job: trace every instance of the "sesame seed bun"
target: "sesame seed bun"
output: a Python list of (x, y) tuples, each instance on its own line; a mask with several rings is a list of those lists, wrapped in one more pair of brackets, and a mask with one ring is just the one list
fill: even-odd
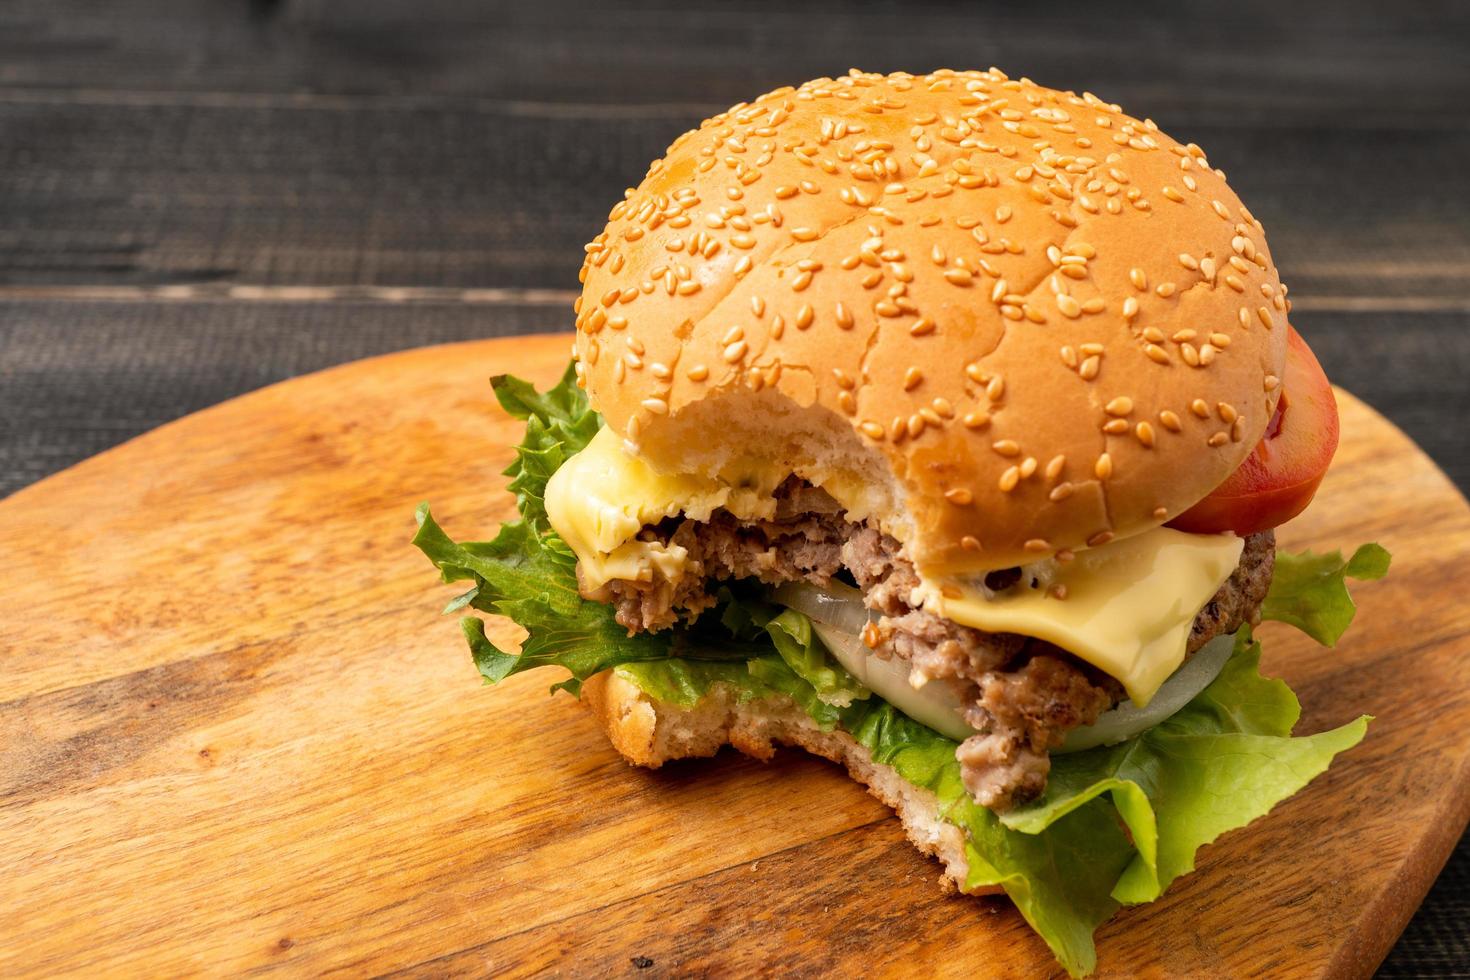
[(713, 118), (679, 138), (612, 210), (606, 230), (587, 246), (574, 352), (592, 403), (635, 450), (663, 470), (740, 473), (762, 459), (826, 486), (858, 519), (873, 518), (902, 540), (920, 568), (936, 572), (1000, 568), (1146, 530), (1183, 511), (1224, 481), (1259, 440), (1274, 408), (1285, 355), (1288, 304), (1259, 224), (1194, 144), (1184, 145), (1093, 96), (1052, 90), (992, 71), (850, 76), (774, 91)]

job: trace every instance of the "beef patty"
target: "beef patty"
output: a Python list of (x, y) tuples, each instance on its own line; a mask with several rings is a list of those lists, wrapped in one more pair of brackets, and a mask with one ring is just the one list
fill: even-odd
[[(879, 615), (864, 639), (878, 657), (899, 657), (926, 676), (950, 684), (966, 706), (965, 721), (978, 731), (956, 750), (966, 786), (979, 803), (999, 812), (1034, 798), (1044, 790), (1050, 767), (1049, 755), (1073, 728), (1091, 723), (1126, 696), (1117, 680), (1048, 642), (1018, 634), (985, 632), (947, 621), (921, 608), (914, 593), (921, 580), (896, 539), (868, 525), (848, 521), (838, 502), (821, 490), (792, 477), (778, 489), (776, 515), (769, 521), (742, 521), (722, 510), (703, 523), (677, 517), (643, 528), (640, 538), (683, 547), (689, 553), (680, 577), (644, 583), (616, 579), (583, 595), (615, 606), (617, 621), (632, 633), (665, 629), (714, 605), (717, 582), (752, 578), (771, 585), (800, 580), (826, 587), (844, 568), (862, 589), (866, 605)], [(1187, 644), (1190, 654), (1214, 637), (1259, 620), (1259, 608), (1269, 586), (1274, 564), (1274, 533), (1267, 531), (1247, 537), (1238, 567), (1197, 615)], [(1019, 584), (1020, 569), (990, 573), (986, 585), (997, 592)]]

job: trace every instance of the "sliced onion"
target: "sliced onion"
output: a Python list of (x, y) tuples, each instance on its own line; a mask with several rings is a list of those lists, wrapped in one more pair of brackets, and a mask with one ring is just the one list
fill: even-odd
[[(807, 616), (824, 645), (859, 681), (909, 716), (957, 741), (976, 733), (960, 716), (962, 705), (947, 684), (934, 681), (916, 690), (909, 682), (909, 666), (897, 659), (883, 660), (873, 655), (858, 636), (871, 617), (857, 588), (834, 582), (825, 590), (808, 583), (785, 583), (773, 591), (774, 600)], [(1095, 724), (1072, 730), (1054, 754), (1063, 754), (1122, 742), (1170, 718), (1215, 680), (1234, 651), (1234, 636), (1222, 635), (1204, 645), (1164, 682), (1144, 709), (1127, 700), (1100, 716)]]
[(772, 597), (776, 602), (802, 613), (815, 622), (823, 623), (848, 633), (859, 634), (870, 619), (860, 589), (835, 581), (824, 589), (805, 582), (784, 583), (774, 590)]
[(974, 733), (959, 715), (963, 705), (944, 682), (930, 682), (917, 690), (910, 684), (908, 664), (896, 659), (884, 660), (873, 655), (857, 635), (813, 619), (812, 628), (827, 649), (865, 686), (911, 718), (959, 742)]
[(1167, 679), (1144, 708), (1137, 707), (1131, 700), (1125, 701), (1099, 717), (1095, 724), (1072, 730), (1061, 747), (1053, 754), (1063, 754), (1121, 742), (1158, 724), (1176, 713), (1215, 680), (1234, 651), (1234, 636), (1222, 635), (1205, 644), (1189, 658), (1183, 666)]

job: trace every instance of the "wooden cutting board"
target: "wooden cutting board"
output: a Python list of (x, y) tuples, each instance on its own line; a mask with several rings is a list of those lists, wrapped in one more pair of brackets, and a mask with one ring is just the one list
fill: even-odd
[[(943, 895), (936, 866), (912, 851), (886, 810), (832, 766), (791, 751), (764, 765), (733, 754), (649, 772), (627, 768), (570, 696), (547, 697), (550, 671), (482, 688), (429, 563), (409, 546), (414, 504), (427, 499), (453, 535), (488, 537), (513, 508), (499, 475), (521, 428), (495, 407), (485, 378), (509, 370), (548, 384), (565, 364), (566, 336), (447, 345), (361, 362), (274, 386), (168, 425), (0, 501), (0, 975), (75, 973), (469, 973), (904, 973), (1043, 975), (1060, 971), (1006, 902)], [(1324, 650), (1276, 623), (1263, 627), (1267, 671), (1287, 678), (1304, 700), (1303, 732), (1376, 713), (1368, 738), (1294, 800), (1201, 853), (1200, 868), (1154, 905), (1124, 912), (1099, 932), (1100, 974), (1366, 976), (1383, 957), (1445, 860), (1470, 810), (1470, 509), (1435, 466), (1387, 421), (1342, 393), (1343, 443), (1315, 507), (1280, 534), (1284, 546), (1330, 548), (1379, 539), (1395, 553), (1388, 580), (1359, 585), (1360, 619), (1339, 649)]]

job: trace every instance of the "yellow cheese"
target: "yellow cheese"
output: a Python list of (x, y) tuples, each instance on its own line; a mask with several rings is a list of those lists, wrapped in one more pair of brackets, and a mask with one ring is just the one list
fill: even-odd
[(1079, 553), (1069, 563), (1044, 562), (1026, 569), (1040, 580), (1034, 588), (1026, 577), (1014, 588), (987, 598), (979, 588), (957, 579), (928, 584), (925, 606), (936, 614), (967, 626), (991, 632), (1010, 632), (1046, 639), (1118, 679), (1136, 705), (1143, 706), (1183, 661), (1189, 632), (1197, 613), (1236, 569), (1244, 542), (1232, 534), (1202, 535), (1160, 528)]
[(578, 453), (559, 467), (547, 484), (545, 502), (550, 524), (578, 556), (582, 585), (590, 591), (615, 578), (650, 582), (656, 568), (666, 579), (676, 577), (688, 555), (682, 547), (635, 540), (640, 528), (680, 514), (697, 521), (707, 520), (716, 509), (724, 508), (743, 520), (773, 518), (776, 504), (773, 493), (787, 474), (757, 460), (740, 464), (718, 478), (659, 472), (643, 460), (628, 453), (615, 432), (605, 427)]

